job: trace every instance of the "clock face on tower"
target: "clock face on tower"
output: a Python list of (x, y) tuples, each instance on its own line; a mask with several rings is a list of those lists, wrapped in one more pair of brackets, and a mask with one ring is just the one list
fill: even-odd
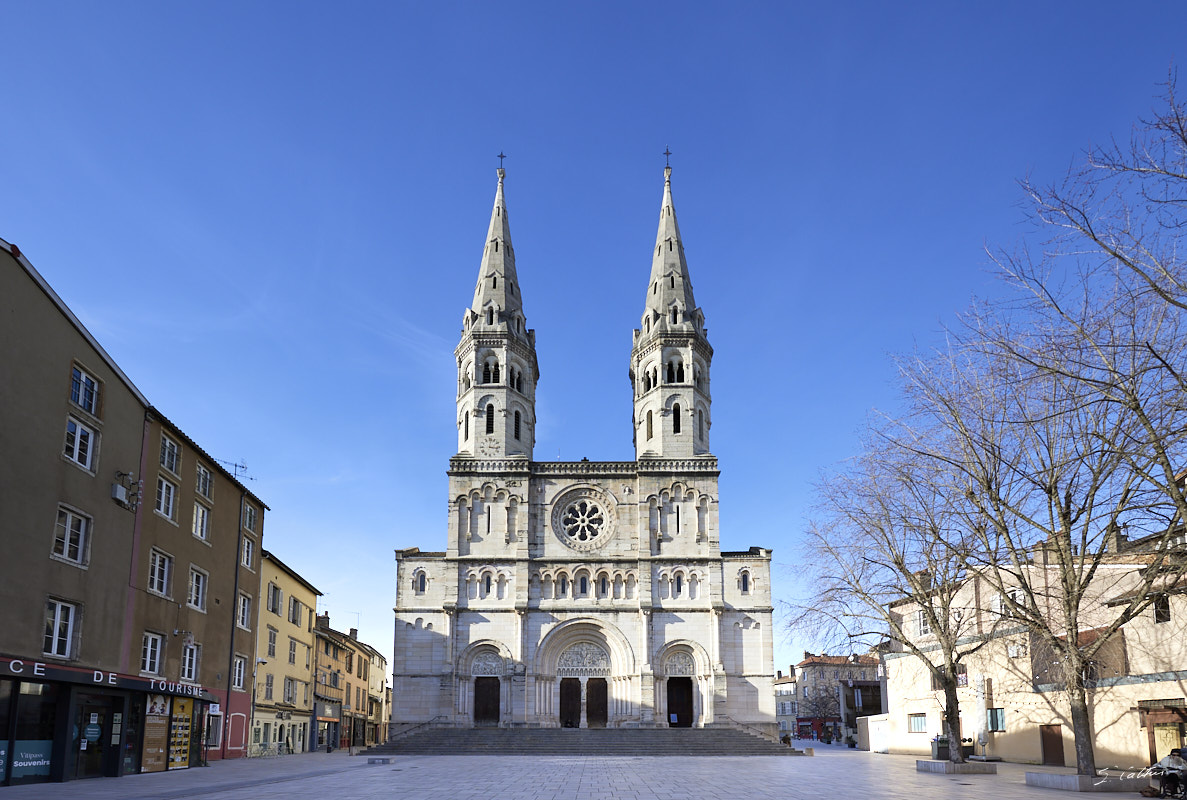
[(479, 441), (479, 454), (485, 456), (497, 456), (499, 453), (499, 446), (497, 440), (493, 437), (486, 437)]
[(554, 533), (561, 542), (574, 550), (588, 551), (600, 548), (614, 535), (615, 507), (609, 496), (593, 487), (577, 487), (562, 493), (553, 504), (552, 525)]

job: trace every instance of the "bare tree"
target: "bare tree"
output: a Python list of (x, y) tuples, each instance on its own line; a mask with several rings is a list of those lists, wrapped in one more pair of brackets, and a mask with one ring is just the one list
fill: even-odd
[[(1184, 421), (1155, 400), (1144, 407), (1121, 401), (1109, 389), (1115, 380), (1097, 370), (1090, 375), (1077, 373), (1074, 365), (1087, 365), (1096, 341), (1080, 339), (1026, 308), (1020, 323), (979, 311), (949, 353), (904, 364), (915, 416), (895, 434), (895, 441), (922, 459), (942, 464), (954, 479), (945, 490), (951, 507), (964, 517), (963, 529), (977, 540), (955, 548), (967, 569), (987, 579), (1009, 616), (1026, 624), (1060, 664), (1075, 739), (1078, 773), (1096, 774), (1088, 699), (1093, 665), (1119, 629), (1149, 606), (1159, 582), (1183, 567), (1172, 545), (1177, 507), (1166, 487), (1170, 466), (1184, 455)], [(1128, 355), (1131, 374), (1159, 374), (1156, 356), (1140, 346), (1117, 344)], [(1143, 547), (1122, 553), (1123, 530), (1136, 535)], [(1119, 335), (1131, 322), (1125, 318), (1113, 331)], [(1105, 568), (1128, 561), (1129, 569)], [(1141, 413), (1158, 407), (1154, 417)]]
[(796, 606), (791, 618), (792, 627), (824, 644), (839, 647), (888, 639), (894, 649), (915, 654), (944, 693), (945, 733), (950, 743), (949, 758), (956, 763), (962, 761), (959, 724), (958, 668), (964, 658), (981, 648), (988, 639), (977, 632), (976, 608), (969, 605), (967, 592), (962, 592), (968, 556), (960, 551), (968, 537), (940, 490), (951, 482), (940, 478), (941, 465), (916, 458), (913, 453), (873, 434), (864, 454), (844, 470), (823, 481), (818, 488), (818, 514), (810, 524), (804, 570), (809, 582), (811, 600)]

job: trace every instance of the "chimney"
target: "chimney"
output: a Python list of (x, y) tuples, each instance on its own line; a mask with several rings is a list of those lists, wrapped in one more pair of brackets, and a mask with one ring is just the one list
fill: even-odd
[(777, 679), (781, 679), (783, 678), (783, 674), (781, 670), (777, 670)]
[(327, 613), (316, 616), (316, 627), (327, 629), (330, 627), (329, 614)]
[(348, 634), (350, 638), (357, 641), (358, 637), (358, 628), (350, 628)]

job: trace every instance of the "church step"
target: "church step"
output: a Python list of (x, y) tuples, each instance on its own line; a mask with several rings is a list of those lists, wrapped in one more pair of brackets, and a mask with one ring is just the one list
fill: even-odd
[(701, 729), (515, 729), (485, 728), (467, 729), (435, 728), (421, 731), (371, 749), (368, 754), (491, 754), (514, 755), (580, 754), (647, 756), (713, 755), (790, 755), (790, 748), (743, 731), (723, 728)]

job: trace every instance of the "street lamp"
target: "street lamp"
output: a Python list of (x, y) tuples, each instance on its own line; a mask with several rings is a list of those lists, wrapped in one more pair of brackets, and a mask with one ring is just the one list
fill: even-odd
[[(251, 707), (249, 726), (250, 736), (254, 739), (254, 719), (256, 707), (257, 687), (257, 673), (259, 665), (267, 665), (267, 659), (257, 657), (253, 665)], [(249, 739), (248, 746), (248, 753), (250, 756), (251, 748), (251, 742)]]

